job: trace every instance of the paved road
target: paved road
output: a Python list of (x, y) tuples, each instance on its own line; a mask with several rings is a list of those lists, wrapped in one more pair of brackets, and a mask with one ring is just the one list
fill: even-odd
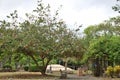
[(73, 74), (68, 74), (67, 77), (67, 79), (54, 79), (57, 80), (102, 80), (91, 76), (80, 76)]

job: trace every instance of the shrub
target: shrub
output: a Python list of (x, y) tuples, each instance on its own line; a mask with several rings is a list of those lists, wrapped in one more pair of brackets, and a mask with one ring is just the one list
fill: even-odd
[(12, 66), (8, 65), (4, 65), (3, 68), (4, 69), (12, 69)]
[(29, 69), (28, 65), (27, 67), (26, 65), (24, 68), (25, 71), (28, 71)]
[(29, 69), (30, 72), (40, 72), (41, 70), (41, 68), (37, 66), (30, 66)]
[(112, 78), (114, 73), (114, 68), (112, 66), (108, 66), (106, 71), (105, 72), (106, 74), (111, 76)]
[(106, 72), (105, 70), (105, 74), (110, 75), (112, 78), (114, 76), (119, 77), (120, 73), (120, 65), (117, 65), (113, 67), (112, 66), (108, 66)]
[(120, 72), (120, 66), (118, 65), (117, 64), (114, 68), (114, 73), (119, 74)]
[(8, 65), (4, 65), (3, 68), (3, 69), (6, 73), (7, 70), (8, 72), (12, 71), (12, 66)]
[(116, 65), (114, 68), (114, 72), (115, 76), (120, 77), (120, 65)]

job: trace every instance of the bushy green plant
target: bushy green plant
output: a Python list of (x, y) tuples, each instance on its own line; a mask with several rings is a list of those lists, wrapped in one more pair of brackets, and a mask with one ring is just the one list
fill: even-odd
[(30, 66), (29, 69), (30, 72), (40, 72), (41, 71), (41, 67), (35, 66)]
[(24, 66), (24, 70), (27, 71), (29, 70), (29, 67), (28, 66)]
[(8, 69), (12, 70), (12, 66), (10, 65), (5, 65), (4, 64), (3, 69)]
[(4, 64), (3, 69), (6, 73), (6, 70), (8, 72), (12, 71), (12, 66), (10, 65), (5, 65)]

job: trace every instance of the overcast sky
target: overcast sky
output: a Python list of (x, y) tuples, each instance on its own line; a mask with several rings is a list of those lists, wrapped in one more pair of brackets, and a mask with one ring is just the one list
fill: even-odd
[[(110, 18), (111, 17), (117, 16), (119, 15), (118, 13), (113, 11), (112, 9), (112, 5), (113, 7), (116, 3), (116, 0), (42, 0), (46, 3), (49, 3), (54, 11), (56, 9), (61, 5), (63, 5), (60, 11), (60, 18), (62, 18), (70, 27), (70, 24), (73, 28), (76, 24), (78, 25), (83, 24), (84, 27), (88, 27), (86, 26), (97, 24), (104, 21), (105, 20)], [(37, 0), (0, 0), (0, 19), (2, 19), (7, 15), (15, 10), (19, 10), (18, 11), (19, 16), (24, 17), (24, 14), (28, 12), (32, 12), (32, 10), (36, 8), (37, 2)]]

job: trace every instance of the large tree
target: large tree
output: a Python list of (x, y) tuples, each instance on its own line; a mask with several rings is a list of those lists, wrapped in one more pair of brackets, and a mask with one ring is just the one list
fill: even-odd
[[(0, 27), (1, 33), (0, 32), (0, 37), (2, 37), (0, 40), (0, 44), (1, 48), (0, 49), (0, 53), (2, 53), (2, 55), (1, 57), (5, 58), (5, 56), (6, 56), (15, 60), (15, 66), (17, 67), (18, 63), (19, 65), (20, 60), (24, 58), (24, 61), (26, 57), (27, 58), (31, 60), (35, 63), (37, 67), (41, 68), (41, 72), (44, 76), (47, 66), (53, 58), (57, 58), (57, 57), (66, 59), (64, 58), (73, 57), (79, 59), (82, 57), (84, 50), (81, 43), (81, 38), (76, 35), (76, 32), (67, 28), (67, 26), (63, 20), (59, 19), (58, 14), (58, 10), (54, 13), (56, 14), (51, 14), (50, 5), (45, 6), (42, 2), (43, 1), (38, 1), (38, 5), (36, 9), (34, 10), (33, 10), (32, 14), (26, 14), (26, 19), (21, 22), (18, 22), (17, 19), (19, 19), (18, 15), (16, 10), (8, 16), (7, 17), (11, 20), (5, 21), (6, 20), (1, 21)], [(10, 59), (9, 61), (11, 61)]]
[[(118, 58), (114, 61), (111, 60), (114, 60), (110, 58), (113, 58), (113, 55), (120, 56), (116, 53), (119, 53), (119, 46), (117, 44), (120, 44), (118, 43), (119, 39), (119, 31), (120, 33), (119, 28), (120, 30), (119, 23), (119, 15), (118, 17), (110, 18), (111, 19), (104, 21), (106, 22), (100, 23), (101, 24), (91, 26), (85, 29), (84, 34), (85, 32), (84, 40), (86, 45), (87, 51), (85, 55), (84, 54), (84, 58), (83, 61), (88, 59), (89, 61), (89, 59), (92, 60), (90, 59), (94, 60), (93, 63), (97, 64), (99, 68), (94, 68), (98, 70), (97, 72), (98, 73), (98, 71), (102, 71), (103, 66), (105, 69), (107, 65), (106, 66), (105, 63), (109, 62), (113, 63), (111, 64), (116, 63), (115, 61), (118, 61)], [(107, 62), (105, 62), (106, 59), (108, 59)], [(101, 67), (100, 69), (100, 64), (101, 66)], [(101, 72), (99, 72), (99, 73), (103, 73)], [(103, 64), (105, 65), (101, 65), (102, 64)], [(100, 74), (96, 74), (99, 75), (100, 75)], [(116, 47), (115, 45), (116, 44)], [(115, 50), (117, 51), (114, 51)], [(101, 61), (103, 62), (100, 62)]]
[[(45, 6), (44, 5), (41, 1), (38, 1), (38, 5), (37, 9), (33, 10), (34, 11), (32, 12), (36, 14), (27, 14), (26, 15), (28, 19), (23, 22), (20, 26), (21, 31), (22, 35), (21, 33), (22, 40), (19, 45), (17, 51), (20, 52), (24, 53), (32, 58), (32, 59), (38, 67), (42, 65), (41, 72), (44, 76), (47, 66), (52, 59), (58, 55), (57, 53), (59, 52), (59, 43), (57, 41), (59, 40), (58, 35), (57, 37), (59, 30), (60, 32), (60, 28), (65, 27), (63, 21), (58, 19), (57, 18), (58, 13), (56, 10), (55, 15), (51, 15), (50, 7), (49, 5)], [(41, 61), (41, 63), (40, 63), (37, 61), (38, 57)]]
[[(77, 38), (77, 37), (73, 31), (67, 28), (65, 23), (61, 20), (58, 17), (58, 11), (55, 12), (55, 15), (51, 15), (50, 10), (50, 6), (44, 6), (44, 4), (38, 1), (38, 6), (36, 10), (34, 10), (32, 11), (36, 14), (26, 14), (26, 15), (28, 19), (24, 21), (24, 22), (20, 24), (20, 33), (22, 34), (18, 35), (21, 37), (21, 42), (19, 42), (17, 51), (20, 52), (24, 53), (26, 55), (30, 56), (37, 66), (42, 66), (42, 70), (41, 71), (44, 76), (46, 69), (46, 68), (49, 63), (53, 58), (60, 57), (64, 57), (64, 59), (70, 57), (81, 57), (83, 53), (79, 52), (84, 50), (81, 50), (81, 44), (79, 44), (80, 38)], [(41, 63), (40, 63), (37, 61), (38, 57), (41, 61)]]

